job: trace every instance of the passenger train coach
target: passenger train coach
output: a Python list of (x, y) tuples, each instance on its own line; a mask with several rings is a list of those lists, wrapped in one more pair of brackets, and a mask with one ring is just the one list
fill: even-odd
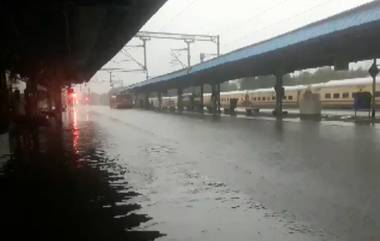
[[(367, 93), (372, 95), (372, 78), (355, 78), (357, 79), (339, 80), (334, 80), (323, 83), (308, 85), (284, 86), (283, 107), (285, 108), (298, 108), (301, 100), (306, 90), (310, 90), (313, 93), (318, 95), (323, 109), (352, 109), (354, 104), (354, 98), (357, 93)], [(274, 109), (276, 102), (276, 94), (274, 88), (264, 88), (266, 89), (247, 90), (241, 91), (221, 92), (220, 97), (221, 107), (226, 110), (232, 107), (234, 102), (236, 103), (234, 107), (245, 109), (247, 113), (254, 111), (256, 112), (262, 109)], [(376, 106), (380, 106), (380, 82), (376, 86), (375, 99), (376, 97)], [(204, 104), (207, 108), (211, 108), (211, 94), (205, 94), (204, 100)]]
[[(355, 78), (357, 79), (339, 80), (334, 80), (323, 83), (308, 85), (284, 86), (283, 107), (285, 108), (299, 108), (299, 104), (307, 90), (309, 90), (313, 93), (318, 95), (323, 109), (352, 109), (354, 104), (354, 98), (357, 93), (372, 93), (372, 78)], [(261, 89), (237, 91), (221, 92), (220, 95), (220, 99), (221, 107), (226, 111), (232, 108), (238, 108), (245, 109), (246, 113), (257, 112), (261, 109), (274, 109), (276, 102), (276, 94), (274, 88), (264, 88), (266, 89)], [(177, 96), (171, 97), (162, 97), (162, 108), (165, 109), (174, 111), (177, 107)], [(211, 111), (212, 106), (211, 93), (204, 93), (204, 106)], [(376, 102), (376, 106), (380, 106), (380, 83), (378, 83), (376, 87), (377, 90), (375, 94)], [(158, 98), (149, 98), (149, 100), (154, 107), (158, 107)], [(186, 106), (188, 101), (186, 96), (192, 94), (184, 94), (184, 106)]]

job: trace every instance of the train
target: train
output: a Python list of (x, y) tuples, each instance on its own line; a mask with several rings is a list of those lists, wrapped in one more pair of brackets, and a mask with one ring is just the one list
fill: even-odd
[(110, 107), (113, 108), (119, 109), (128, 108), (133, 108), (134, 104), (134, 97), (128, 94), (112, 94), (109, 101), (110, 103)]
[[(354, 78), (356, 79), (336, 80), (332, 80), (327, 82), (308, 85), (284, 86), (283, 105), (284, 109), (295, 108), (299, 108), (300, 102), (307, 90), (308, 91), (318, 95), (322, 109), (353, 109), (355, 95), (366, 93), (372, 97), (372, 78)], [(274, 109), (276, 102), (276, 94), (274, 88), (265, 88), (261, 89), (220, 92), (220, 104), (222, 109), (227, 112), (236, 108), (243, 109), (248, 113), (258, 112), (262, 109)], [(190, 93), (183, 94), (183, 105), (185, 110), (193, 110), (200, 105), (200, 97), (194, 96)], [(177, 96), (162, 97), (162, 104), (161, 109), (166, 110), (174, 111), (177, 107)], [(211, 93), (203, 93), (204, 107), (211, 111), (212, 107), (212, 98)], [(380, 82), (376, 86), (377, 91), (375, 93), (376, 106), (380, 108)], [(152, 108), (159, 108), (159, 102), (157, 97), (152, 97), (148, 99)]]

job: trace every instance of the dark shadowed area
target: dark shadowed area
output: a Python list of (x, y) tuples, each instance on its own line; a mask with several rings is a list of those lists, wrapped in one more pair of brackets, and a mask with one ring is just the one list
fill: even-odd
[(27, 130), (12, 138), (20, 138), (22, 149), (18, 146), (15, 153), (3, 168), (0, 178), (0, 187), (2, 194), (0, 199), (1, 227), (1, 240), (22, 240), (26, 239), (35, 240), (152, 240), (163, 235), (157, 231), (135, 231), (134, 228), (151, 219), (148, 215), (136, 214), (135, 211), (141, 208), (139, 204), (130, 202), (131, 197), (139, 195), (129, 184), (125, 177), (126, 168), (116, 164), (116, 160), (105, 154), (102, 146), (106, 144), (102, 133), (94, 122), (78, 120), (75, 112), (67, 116), (69, 121), (62, 131), (52, 128), (42, 129), (40, 134), (39, 149), (29, 151), (25, 150), (26, 142), (23, 138)]

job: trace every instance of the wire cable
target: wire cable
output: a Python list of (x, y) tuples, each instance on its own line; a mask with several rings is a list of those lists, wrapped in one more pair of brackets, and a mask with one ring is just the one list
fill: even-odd
[(193, 0), (187, 5), (179, 12), (174, 16), (167, 21), (166, 22), (165, 24), (161, 25), (162, 26), (158, 28), (158, 31), (161, 31), (171, 23), (172, 23), (174, 19), (175, 19), (181, 15), (187, 10), (192, 7), (195, 3), (199, 1), (200, 0)]
[[(270, 28), (273, 26), (286, 21), (292, 20), (309, 12), (315, 9), (332, 2), (337, 0), (327, 0), (320, 3), (319, 3), (316, 5), (312, 6), (312, 7), (305, 10), (289, 17), (281, 19), (275, 22), (261, 28), (254, 30), (254, 32), (248, 33), (251, 34), (258, 33)], [(248, 37), (248, 34), (247, 32), (245, 35), (237, 38), (232, 39), (232, 40), (227, 42), (223, 44), (223, 46), (227, 46), (231, 44), (231, 43)]]
[(280, 1), (261, 11), (257, 14), (253, 16), (252, 16), (246, 20), (244, 22), (232, 25), (224, 26), (222, 27), (225, 29), (234, 29), (231, 31), (221, 31), (221, 33), (233, 33), (238, 31), (240, 30), (235, 28), (239, 25), (244, 25), (251, 22), (253, 20), (265, 15), (266, 14), (274, 9), (275, 9), (282, 6), (290, 1), (294, 1), (292, 0), (280, 0)]

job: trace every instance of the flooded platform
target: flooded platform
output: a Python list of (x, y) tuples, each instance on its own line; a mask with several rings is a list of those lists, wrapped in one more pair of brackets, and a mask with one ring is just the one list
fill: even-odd
[(58, 146), (51, 141), (47, 143), (52, 147), (32, 158), (31, 162), (24, 163), (13, 160), (8, 162), (1, 177), (2, 190), (6, 190), (1, 206), (6, 229), (16, 237), (28, 234), (39, 239), (110, 240), (303, 240), (376, 240), (380, 238), (380, 213), (378, 207), (380, 199), (380, 165), (379, 158), (380, 130), (378, 125), (356, 125), (352, 123), (285, 120), (281, 122), (266, 118), (223, 116), (219, 118), (197, 115), (158, 113), (140, 110), (118, 110), (94, 106), (79, 108), (68, 117), (61, 138), (57, 138), (57, 133), (51, 133), (55, 140), (62, 140)]
[[(25, 138), (29, 133), (23, 132), (16, 137), (12, 136), (9, 144), (7, 134), (1, 137), (2, 152), (1, 159), (0, 185), (1, 195), (0, 201), (1, 239), (6, 240), (152, 240), (165, 235), (154, 229), (148, 229), (141, 231), (132, 229), (151, 219), (148, 215), (135, 213), (142, 207), (137, 203), (130, 200), (139, 195), (128, 182), (124, 175), (127, 171), (127, 167), (120, 166), (115, 159), (108, 155), (103, 148), (104, 138), (97, 124), (79, 116), (79, 112), (73, 112), (66, 115), (66, 121), (63, 129), (45, 128), (39, 128), (39, 149), (27, 150)], [(19, 138), (22, 148), (12, 146), (14, 138)], [(9, 146), (14, 153), (6, 153)]]

